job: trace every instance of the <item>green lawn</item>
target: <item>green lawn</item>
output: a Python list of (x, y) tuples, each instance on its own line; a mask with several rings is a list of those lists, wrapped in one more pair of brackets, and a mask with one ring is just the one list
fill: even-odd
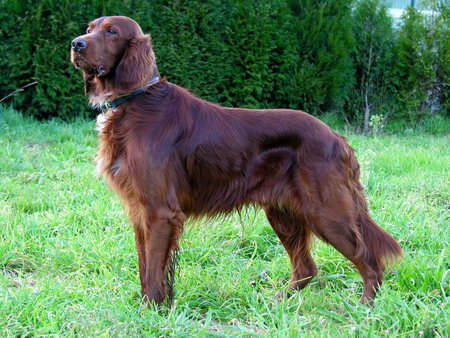
[(187, 226), (181, 244), (175, 301), (172, 306), (149, 310), (140, 300), (137, 261), (133, 233), (119, 200), (95, 174), (93, 162), (97, 145), (94, 122), (80, 119), (70, 123), (54, 121), (42, 122), (25, 119), (11, 109), (0, 109), (0, 336), (42, 335), (127, 336), (167, 336), (254, 336), (265, 335), (283, 337), (364, 336), (410, 336), (415, 337), (448, 336), (450, 332), (449, 168), (450, 156), (449, 138), (445, 131), (450, 129), (448, 120), (438, 120), (416, 129), (407, 129), (375, 138), (346, 133), (361, 163), (364, 182), (374, 218), (400, 242), (405, 252), (405, 259), (387, 274), (373, 309), (358, 304), (362, 288), (361, 279), (349, 262), (331, 247), (317, 241), (313, 252), (320, 272), (308, 288), (283, 301), (275, 301), (273, 295), (287, 285), (290, 269), (288, 258), (260, 210), (247, 210), (240, 216), (236, 214), (210, 222), (198, 221)]

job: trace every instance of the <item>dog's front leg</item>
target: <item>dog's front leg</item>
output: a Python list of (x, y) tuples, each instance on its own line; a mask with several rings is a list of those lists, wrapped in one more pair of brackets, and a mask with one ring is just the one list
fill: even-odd
[(184, 215), (179, 211), (173, 211), (165, 207), (155, 208), (157, 209), (146, 210), (144, 218), (140, 223), (135, 223), (134, 227), (138, 254), (142, 296), (147, 300), (159, 304), (168, 296), (172, 299), (173, 291), (173, 275), (177, 249), (178, 249), (178, 240), (183, 228)]

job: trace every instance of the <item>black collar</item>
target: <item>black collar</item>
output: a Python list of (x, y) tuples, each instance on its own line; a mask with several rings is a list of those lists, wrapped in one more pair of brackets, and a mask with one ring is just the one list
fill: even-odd
[(112, 109), (116, 108), (123, 103), (136, 96), (142, 93), (148, 88), (158, 83), (160, 80), (158, 76), (155, 76), (147, 83), (146, 87), (137, 89), (129, 93), (120, 95), (114, 100), (110, 102), (105, 103), (103, 108), (106, 109)]

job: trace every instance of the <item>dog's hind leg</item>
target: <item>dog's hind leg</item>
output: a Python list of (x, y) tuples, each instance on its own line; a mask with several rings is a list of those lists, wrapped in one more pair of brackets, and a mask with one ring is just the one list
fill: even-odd
[(288, 210), (281, 210), (275, 207), (266, 207), (265, 210), (268, 220), (287, 252), (289, 256), (292, 267), (290, 285), (289, 289), (301, 289), (305, 287), (317, 273), (317, 267), (310, 253), (310, 247), (313, 234), (309, 228), (305, 225), (304, 220), (300, 217), (296, 216)]
[(364, 284), (364, 291), (360, 302), (372, 304), (378, 288), (381, 285), (384, 273), (384, 267), (379, 266), (374, 259), (370, 259), (372, 254), (368, 249), (366, 244), (363, 239), (351, 208), (352, 204), (351, 199), (335, 196), (325, 204), (321, 203), (313, 208), (309, 208), (309, 210), (314, 210), (314, 214), (310, 214), (306, 217), (308, 225), (318, 237), (330, 244), (354, 264), (362, 277)]

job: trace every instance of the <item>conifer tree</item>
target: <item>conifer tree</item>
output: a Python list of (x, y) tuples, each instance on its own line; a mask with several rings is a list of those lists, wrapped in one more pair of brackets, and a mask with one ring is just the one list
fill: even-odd
[(392, 99), (395, 95), (395, 59), (396, 43), (395, 34), (392, 25), (392, 19), (389, 15), (388, 10), (388, 6), (384, 0), (360, 0), (356, 4), (353, 16), (353, 31), (356, 41), (356, 46), (353, 56), (354, 63), (356, 70), (355, 85), (355, 89), (349, 99), (355, 107), (357, 120), (362, 116), (364, 133), (368, 133), (371, 115), (375, 113), (386, 118), (389, 111), (388, 105), (392, 106), (394, 102)]
[(317, 1), (301, 0), (288, 0), (293, 17), (293, 29), (295, 38), (292, 42), (296, 44), (297, 59), (294, 66), (290, 72), (291, 76), (287, 78), (287, 84), (291, 92), (287, 98), (293, 106), (314, 113), (324, 111), (328, 111), (342, 107), (344, 101), (348, 96), (352, 85), (353, 71), (350, 54), (354, 47), (354, 40), (352, 34), (351, 11), (353, 1), (343, 0), (321, 0)]
[(431, 9), (431, 14), (424, 14), (417, 9), (409, 7), (403, 17), (403, 22), (399, 34), (399, 64), (400, 86), (399, 95), (403, 101), (404, 109), (412, 122), (416, 121), (427, 114), (441, 110), (448, 114), (449, 105), (448, 104), (450, 75), (450, 59), (449, 10), (444, 1), (434, 1), (425, 2), (426, 7)]
[(434, 25), (434, 40), (436, 47), (436, 76), (434, 90), (439, 107), (443, 114), (450, 116), (450, 6), (447, 1), (442, 0), (440, 1), (434, 1), (434, 7), (432, 7), (436, 15)]

